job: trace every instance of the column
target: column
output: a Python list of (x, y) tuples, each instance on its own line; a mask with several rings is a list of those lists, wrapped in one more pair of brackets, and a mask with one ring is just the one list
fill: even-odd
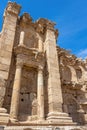
[(63, 111), (62, 108), (63, 101), (62, 96), (61, 85), (60, 76), (59, 67), (58, 58), (56, 46), (56, 41), (55, 30), (53, 29), (47, 28), (46, 34), (45, 45), (46, 56), (47, 62), (47, 67), (49, 75), (48, 78), (48, 100), (49, 110), (48, 117), (50, 118), (54, 118), (54, 116), (58, 117), (58, 112), (61, 113)]
[(37, 92), (38, 106), (38, 118), (39, 120), (43, 120), (44, 118), (44, 91), (43, 78), (43, 69), (39, 68), (38, 69), (37, 85)]
[(43, 42), (41, 38), (39, 38), (38, 43), (39, 41), (38, 47), (40, 52), (44, 51), (43, 50)]
[(40, 34), (37, 33), (38, 44), (38, 48), (41, 53), (43, 50), (43, 40)]
[[(64, 123), (70, 125), (68, 124), (73, 122), (72, 121), (70, 117), (69, 118), (67, 113), (63, 113), (63, 99), (62, 94), (61, 83), (59, 67), (59, 62), (57, 50), (56, 44), (57, 36), (58, 32), (54, 28), (55, 23), (51, 23), (53, 22), (46, 20), (48, 19), (41, 19), (37, 22), (39, 22), (43, 28), (44, 32), (43, 31), (44, 37), (44, 51), (45, 55), (46, 69), (48, 73), (47, 83), (46, 87), (47, 85), (48, 99), (48, 112), (47, 117), (46, 119), (48, 123), (54, 124), (56, 123), (57, 125), (61, 123), (64, 124)], [(38, 93), (37, 91), (38, 99), (38, 108), (39, 118), (44, 118), (44, 103), (43, 82), (43, 78), (42, 71), (40, 70), (38, 70)]]
[[(0, 79), (2, 79), (4, 81), (5, 81), (4, 83), (3, 81), (4, 85), (4, 88), (2, 85), (2, 87), (0, 86), (0, 92), (3, 94), (3, 100), (1, 104), (3, 105), (3, 101), (5, 100), (6, 91), (6, 80), (7, 82), (8, 81), (9, 75), (12, 59), (13, 50), (15, 38), (16, 28), (17, 27), (18, 15), (20, 11), (20, 7), (21, 9), (20, 5), (18, 5), (14, 2), (8, 2), (8, 4), (5, 10), (4, 14), (4, 18), (2, 32), (0, 39), (0, 54), (3, 54), (1, 55), (0, 56)], [(0, 108), (0, 124), (4, 125), (8, 123), (9, 121), (9, 115), (7, 114), (7, 110), (4, 108)], [(0, 83), (1, 86), (1, 80)], [(2, 107), (1, 105), (0, 107)]]
[(48, 81), (47, 85), (48, 91), (48, 108), (49, 112), (48, 110), (47, 120), (50, 121), (54, 122), (55, 124), (55, 120), (57, 124), (61, 122), (62, 123), (64, 124), (65, 122), (67, 123), (72, 122), (71, 118), (70, 117), (69, 118), (67, 113), (63, 113), (63, 99), (62, 94), (61, 83), (60, 76), (59, 65), (59, 61), (57, 52), (56, 43), (56, 35), (57, 33), (55, 29), (54, 28), (54, 23), (51, 23), (49, 20), (48, 22), (45, 35), (44, 50), (46, 53), (47, 70), (48, 72)]
[(16, 68), (16, 70), (14, 82), (12, 95), (11, 106), (10, 113), (10, 117), (14, 119), (17, 119), (18, 114), (19, 102), (20, 91), (21, 83), (21, 77), (22, 69), (22, 65), (17, 65)]
[(68, 66), (69, 70), (70, 68), (71, 76), (71, 81), (77, 83), (77, 77), (75, 68), (72, 66)]
[(24, 46), (24, 40), (25, 32), (23, 31), (21, 31), (20, 36), (19, 46)]

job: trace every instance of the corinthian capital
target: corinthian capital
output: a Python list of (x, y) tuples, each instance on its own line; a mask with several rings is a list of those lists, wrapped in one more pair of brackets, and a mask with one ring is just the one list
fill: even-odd
[(19, 14), (21, 6), (19, 5), (15, 2), (9, 2), (5, 12), (5, 14), (8, 13), (12, 14), (17, 15)]
[(16, 61), (16, 67), (23, 67), (23, 60), (19, 58), (17, 58)]
[(44, 67), (40, 65), (38, 67), (38, 71), (44, 72), (43, 71)]

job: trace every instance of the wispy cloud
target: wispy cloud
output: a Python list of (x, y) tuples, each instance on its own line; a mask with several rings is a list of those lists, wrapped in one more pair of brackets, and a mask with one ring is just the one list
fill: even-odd
[(83, 59), (87, 58), (87, 48), (83, 49), (85, 50), (80, 50), (80, 52), (76, 54), (78, 56), (76, 57), (81, 57)]

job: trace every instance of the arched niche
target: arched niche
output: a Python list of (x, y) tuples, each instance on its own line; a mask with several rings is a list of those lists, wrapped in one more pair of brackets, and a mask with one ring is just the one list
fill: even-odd
[(73, 82), (77, 82), (77, 78), (76, 71), (74, 67), (75, 66), (68, 66), (69, 70), (70, 68), (71, 74), (71, 81)]
[(82, 70), (79, 66), (77, 69), (76, 67), (76, 74), (78, 82), (80, 79), (81, 81), (82, 75)]
[(83, 121), (84, 116), (83, 113), (79, 113), (80, 107), (79, 103), (78, 102), (74, 96), (70, 94), (64, 94), (63, 97), (63, 108), (64, 112), (69, 114), (70, 117), (72, 117), (73, 122), (77, 122), (79, 124), (83, 124), (83, 123), (84, 119)]
[(25, 34), (28, 36), (25, 36), (25, 40), (24, 41), (25, 45), (29, 48), (38, 48), (38, 40), (36, 35), (35, 34), (31, 35), (30, 33), (29, 35)]
[[(19, 44), (22, 44), (20, 42), (23, 42), (23, 45), (27, 47), (28, 48), (38, 48), (38, 40), (39, 40), (35, 31), (33, 27), (29, 25), (29, 27), (28, 28), (24, 27), (25, 28), (20, 28), (20, 32), (19, 35), (20, 35), (19, 39)], [(24, 34), (25, 35), (21, 36), (23, 31)]]
[(19, 115), (19, 120), (24, 121), (28, 120), (28, 117), (30, 121), (32, 117), (37, 118), (37, 72), (35, 68), (29, 68), (25, 66), (23, 68), (22, 74), (21, 87), (19, 101), (19, 113), (18, 111)]
[(81, 69), (82, 73), (82, 77), (80, 78), (84, 81), (87, 81), (87, 71), (84, 67), (80, 65), (79, 68)]
[(63, 81), (70, 82), (71, 80), (71, 72), (69, 67), (63, 67), (61, 70), (61, 77)]

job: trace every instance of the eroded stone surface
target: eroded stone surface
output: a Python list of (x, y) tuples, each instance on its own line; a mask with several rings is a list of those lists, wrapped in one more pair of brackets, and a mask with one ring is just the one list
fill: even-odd
[[(65, 125), (67, 126), (80, 125), (85, 125), (87, 122), (87, 58), (84, 61), (71, 54), (70, 52), (56, 45), (57, 35), (58, 37), (58, 30), (54, 29), (55, 23), (46, 19), (42, 18), (34, 22), (29, 14), (25, 13), (20, 17), (18, 15), (20, 11), (21, 6), (15, 3), (9, 2), (7, 7), (5, 11), (4, 20), (2, 31), (0, 34), (0, 123), (3, 124), (13, 125), (14, 124), (19, 126), (21, 124), (35, 126), (38, 124), (38, 126), (42, 125), (43, 126), (55, 126), (51, 129), (56, 129), (56, 126)], [(63, 128), (66, 130), (66, 127)], [(6, 116), (6, 112), (8, 113)], [(75, 129), (77, 128), (72, 127)]]

